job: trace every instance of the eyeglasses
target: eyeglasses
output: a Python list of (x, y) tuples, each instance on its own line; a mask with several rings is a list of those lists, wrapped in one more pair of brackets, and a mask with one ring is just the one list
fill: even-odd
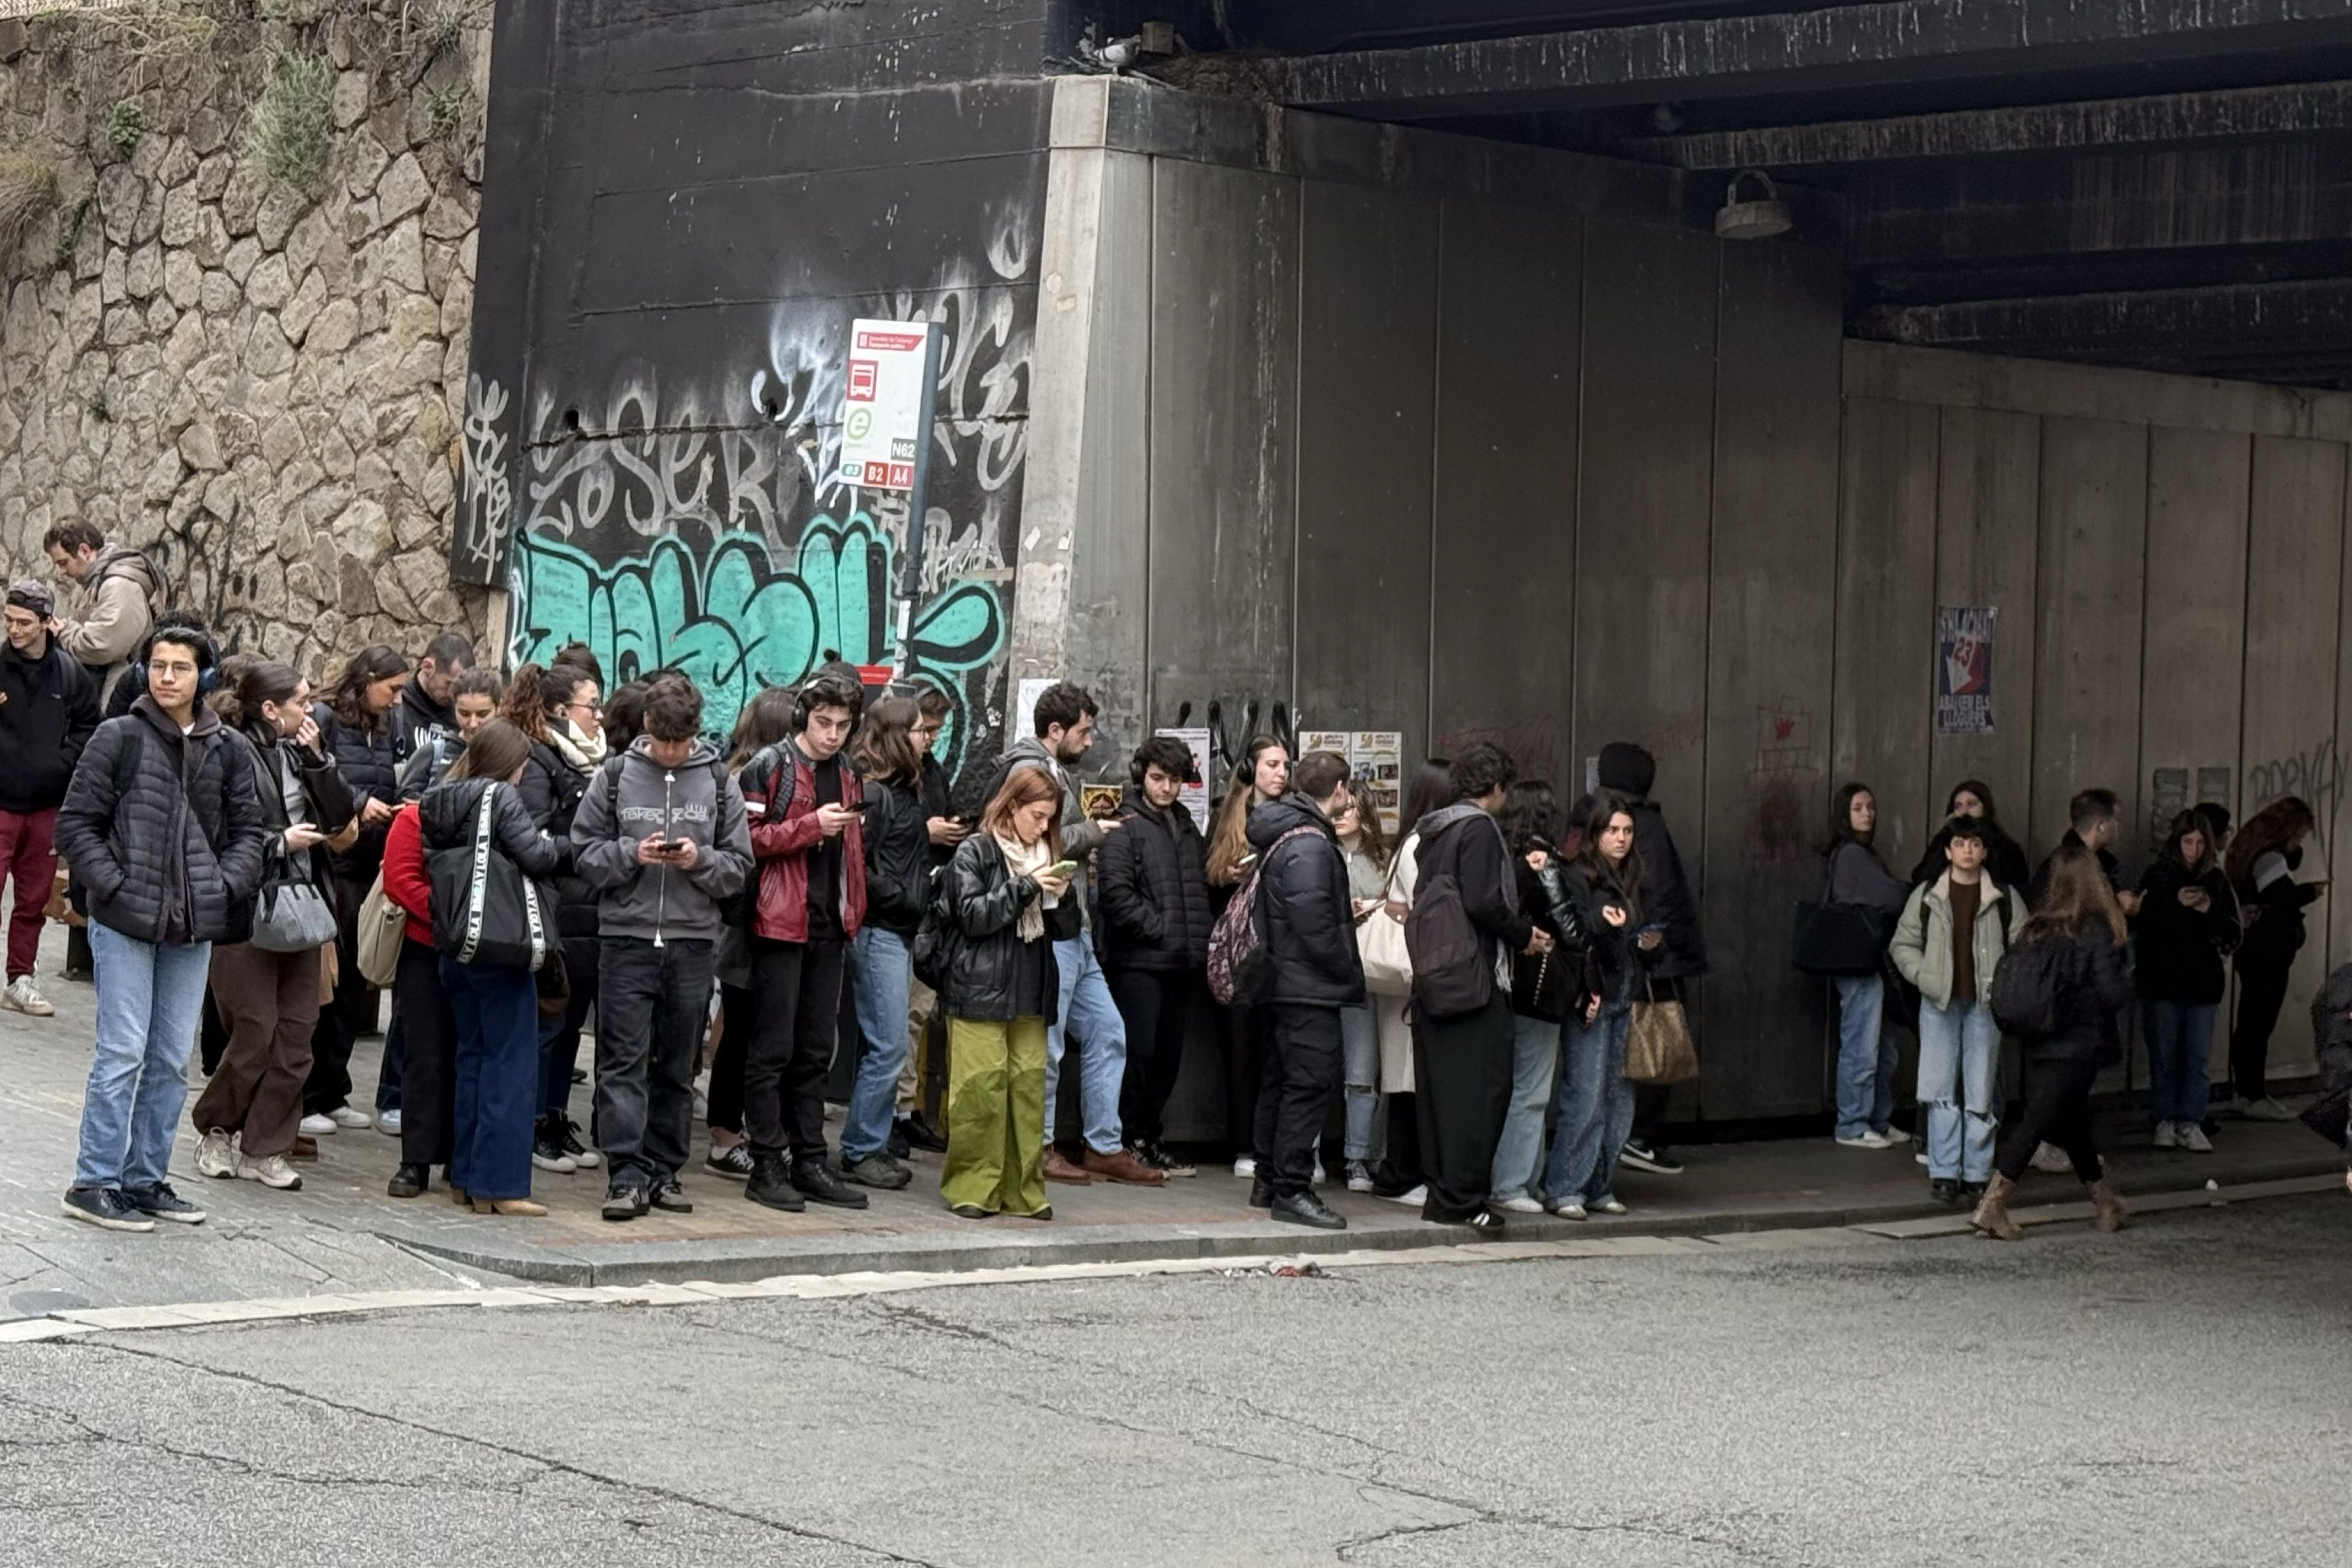
[(601, 704), (593, 702), (572, 702), (562, 705), (564, 711), (583, 711), (593, 715), (600, 715), (604, 710)]

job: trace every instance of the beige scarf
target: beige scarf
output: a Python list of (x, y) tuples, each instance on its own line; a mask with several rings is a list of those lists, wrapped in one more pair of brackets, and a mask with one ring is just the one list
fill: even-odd
[[(1036, 879), (1055, 864), (1047, 839), (1043, 837), (1025, 847), (1013, 839), (998, 834), (993, 838), (1005, 858), (1009, 874), (1015, 879), (1024, 876)], [(1042, 894), (1040, 898), (1023, 902), (1017, 918), (1016, 934), (1024, 943), (1041, 941), (1045, 935), (1043, 911), (1058, 900)]]
[(594, 773), (607, 756), (607, 738), (601, 729), (592, 738), (568, 719), (550, 727), (550, 742), (565, 762), (583, 773)]

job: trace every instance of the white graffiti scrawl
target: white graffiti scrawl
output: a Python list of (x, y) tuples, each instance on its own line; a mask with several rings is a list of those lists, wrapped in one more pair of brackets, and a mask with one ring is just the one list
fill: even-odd
[(461, 559), (475, 564), (478, 575), (487, 581), (503, 551), (511, 506), (510, 486), (506, 468), (509, 437), (499, 426), (509, 400), (500, 383), (474, 374), (468, 377), (465, 421), (462, 433), (463, 491), (459, 521), (458, 547)]

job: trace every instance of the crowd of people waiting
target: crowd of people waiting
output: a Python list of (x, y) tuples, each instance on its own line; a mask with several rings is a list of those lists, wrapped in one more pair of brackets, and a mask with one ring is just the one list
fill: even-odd
[[(21, 762), (0, 796), (0, 859), (17, 884), (2, 1004), (46, 1016), (31, 968), (58, 855), (68, 863), (99, 996), (96, 1046), (67, 1215), (116, 1229), (205, 1217), (167, 1179), (190, 1047), (202, 1037), (208, 1080), (192, 1112), (199, 1173), (296, 1190), (319, 1138), (372, 1125), (400, 1139), (392, 1197), (446, 1187), (478, 1213), (533, 1216), (532, 1173), (604, 1169), (606, 1220), (693, 1208), (683, 1184), (707, 1047), (707, 1167), (769, 1207), (866, 1206), (866, 1190), (908, 1186), (912, 1149), (941, 1152), (940, 1198), (959, 1216), (1051, 1218), (1048, 1183), (1156, 1185), (1199, 1170), (1167, 1143), (1164, 1121), (1194, 1008), (1217, 996), (1234, 1173), (1274, 1218), (1328, 1229), (1347, 1222), (1318, 1195), (1335, 1107), (1345, 1185), (1418, 1206), (1425, 1219), (1494, 1230), (1509, 1213), (1622, 1214), (1617, 1169), (1679, 1170), (1655, 1136), (1664, 1086), (1627, 1077), (1635, 1016), (1706, 970), (1696, 907), (1638, 745), (1603, 748), (1596, 789), (1570, 807), (1490, 743), (1422, 766), (1405, 784), (1402, 841), (1386, 844), (1371, 786), (1338, 756), (1252, 739), (1204, 835), (1179, 797), (1200, 778), (1189, 746), (1162, 735), (1136, 747), (1118, 801), (1088, 808), (1076, 772), (1094, 744), (1094, 698), (1057, 683), (961, 812), (933, 752), (950, 704), (935, 691), (876, 700), (839, 664), (746, 705), (725, 752), (704, 737), (703, 695), (677, 670), (612, 689), (583, 646), (499, 678), (459, 633), (436, 638), (415, 663), (385, 646), (353, 654), (323, 693), (282, 661), (218, 649), (190, 616), (155, 613), (152, 572), (118, 569), (100, 664), (37, 582), (11, 586), (0, 675), (0, 740)], [(1932, 1191), (1992, 1236), (2014, 1236), (2006, 1200), (2030, 1160), (2072, 1166), (2109, 1228), (2123, 1219), (2091, 1133), (2089, 1090), (2140, 1000), (2158, 1147), (2210, 1150), (2207, 1059), (2228, 961), (2242, 977), (2231, 1074), (2249, 1117), (2285, 1117), (2264, 1083), (2266, 1048), (2316, 883), (2294, 877), (2311, 813), (2290, 797), (2230, 834), (2221, 807), (2183, 812), (2137, 889), (2118, 880), (2115, 796), (2084, 791), (2063, 842), (2032, 873), (1982, 783), (1968, 781), (1908, 879), (1877, 854), (1873, 793), (1850, 784), (1833, 798), (1824, 904), (1880, 917), (1867, 961), (1835, 965), (1837, 1142), (1896, 1147), (1890, 1000), (1917, 1011), (1922, 1154)], [(352, 1050), (388, 987), (394, 1003), (373, 1113), (350, 1105)], [(837, 1151), (827, 1147), (824, 1106), (847, 993), (861, 1043)], [(943, 1127), (919, 1109), (917, 1064), (929, 1014), (945, 1018)], [(2003, 1025), (2028, 1037), (2023, 1111), (2003, 1118), (1996, 1073)], [(2040, 1023), (1997, 1018), (1999, 976), (2032, 967), (2042, 979)], [(1079, 1142), (1066, 1151), (1051, 1118), (1067, 1048), (1078, 1048)], [(69, 580), (96, 576), (104, 544), (75, 523), (49, 542)], [(592, 1007), (595, 1046), (589, 1132), (570, 1113)]]

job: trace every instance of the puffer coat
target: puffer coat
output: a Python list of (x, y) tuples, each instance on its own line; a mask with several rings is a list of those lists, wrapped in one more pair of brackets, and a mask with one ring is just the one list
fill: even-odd
[[(352, 797), (355, 816), (373, 798), (395, 806), (402, 803), (397, 741), (389, 714), (381, 717), (373, 729), (351, 723), (339, 717), (329, 703), (313, 704), (313, 717), (327, 753), (334, 760)], [(353, 845), (332, 857), (336, 876), (362, 886), (373, 880), (380, 868), (387, 827), (381, 824), (363, 827)]]
[(101, 724), (80, 757), (56, 824), (55, 842), (88, 894), (89, 918), (121, 934), (151, 943), (240, 942), (250, 939), (256, 894), (262, 881), (266, 832), (250, 743), (202, 706), (186, 735), (149, 697), (141, 697), (130, 713)]
[(1205, 846), (1192, 816), (1180, 805), (1164, 811), (1150, 805), (1137, 786), (1129, 785), (1117, 817), (1125, 826), (1107, 837), (1097, 854), (1096, 894), (1098, 901), (1096, 936), (1105, 968), (1166, 972), (1205, 967), (1209, 933), (1213, 923), (1204, 868)]

